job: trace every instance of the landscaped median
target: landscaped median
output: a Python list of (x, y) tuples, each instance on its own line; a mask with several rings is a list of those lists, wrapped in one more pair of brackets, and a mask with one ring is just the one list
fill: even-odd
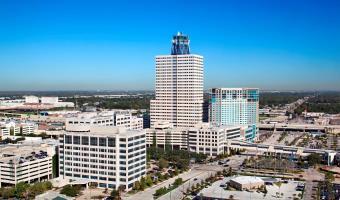
[(160, 188), (157, 190), (156, 191), (154, 195), (155, 198), (157, 198), (175, 189), (179, 186), (184, 183), (182, 178), (178, 178), (176, 179), (175, 179), (174, 183), (168, 187), (164, 187)]

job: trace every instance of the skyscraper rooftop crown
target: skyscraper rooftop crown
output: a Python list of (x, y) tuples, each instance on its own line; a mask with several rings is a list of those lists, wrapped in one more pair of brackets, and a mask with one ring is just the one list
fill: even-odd
[(180, 32), (178, 32), (177, 35), (174, 35), (172, 40), (172, 44), (171, 55), (177, 55), (190, 54), (190, 50), (189, 43), (190, 41), (188, 36), (186, 35), (184, 35)]

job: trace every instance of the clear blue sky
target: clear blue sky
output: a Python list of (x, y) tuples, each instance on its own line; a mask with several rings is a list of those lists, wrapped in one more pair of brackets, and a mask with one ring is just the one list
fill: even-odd
[(205, 88), (214, 87), (258, 87), (262, 89), (327, 89), (340, 90), (340, 1), (314, 0), (256, 0), (162, 1), (106, 1), (44, 0), (38, 1), (0, 0), (0, 90), (49, 90), (144, 89), (153, 89), (155, 76), (154, 55), (170, 54), (171, 38), (179, 30), (190, 36), (192, 53), (203, 55), (205, 59)]

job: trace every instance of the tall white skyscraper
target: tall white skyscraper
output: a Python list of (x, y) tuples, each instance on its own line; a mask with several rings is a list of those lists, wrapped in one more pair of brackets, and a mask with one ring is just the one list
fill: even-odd
[(199, 55), (190, 54), (189, 44), (189, 40), (188, 36), (179, 33), (173, 37), (171, 55), (164, 55), (156, 56), (156, 77), (155, 100), (151, 100), (150, 113), (151, 127), (153, 127), (156, 122), (164, 121), (169, 122), (176, 127), (193, 127), (198, 123), (202, 122), (203, 112), (203, 57)]

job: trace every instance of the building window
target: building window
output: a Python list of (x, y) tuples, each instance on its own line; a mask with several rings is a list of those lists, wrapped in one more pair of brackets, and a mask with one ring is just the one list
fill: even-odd
[(106, 138), (99, 138), (99, 146), (106, 146), (107, 145), (106, 142)]
[(90, 137), (90, 145), (93, 146), (97, 146), (98, 144), (98, 138), (96, 137)]
[(78, 144), (79, 146), (80, 142), (80, 136), (73, 136), (73, 144)]
[(82, 145), (88, 145), (89, 143), (89, 138), (85, 136), (83, 136), (82, 139)]
[(108, 138), (108, 146), (111, 147), (115, 147), (115, 138)]
[(66, 135), (65, 138), (65, 143), (68, 144), (72, 144), (72, 136), (70, 136)]

